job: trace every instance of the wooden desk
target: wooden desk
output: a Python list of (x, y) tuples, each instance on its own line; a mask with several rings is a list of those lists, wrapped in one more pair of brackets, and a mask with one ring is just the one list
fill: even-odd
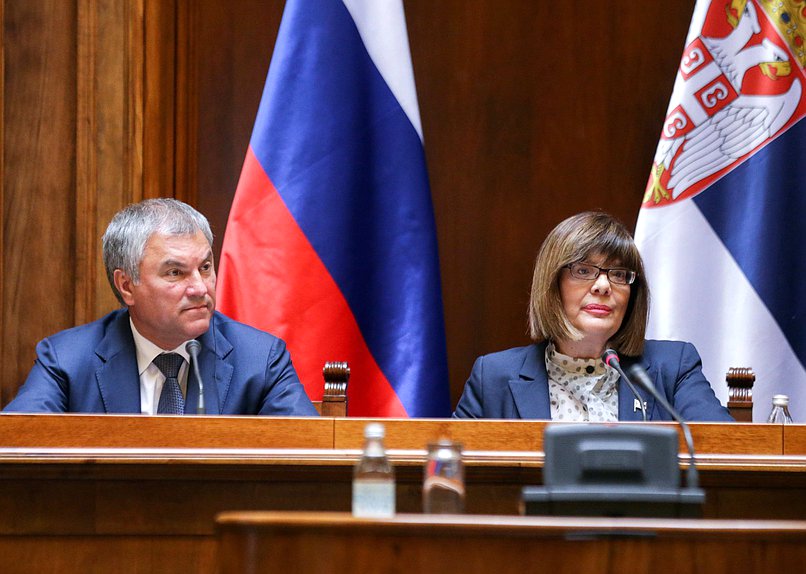
[[(444, 436), (461, 442), (468, 451), (541, 451), (546, 421), (426, 419), (295, 418), (192, 416), (93, 415), (73, 414), (48, 415), (0, 414), (0, 447), (63, 447), (154, 448), (289, 448), (358, 449), (362, 447), (364, 426), (370, 421), (380, 421), (386, 426), (386, 448), (404, 450), (424, 450), (427, 443)], [(795, 425), (691, 423), (691, 429), (698, 454), (754, 454), (759, 455), (806, 454), (806, 425)], [(785, 453), (784, 440), (785, 430), (790, 446)], [(681, 436), (681, 452), (686, 450)]]
[[(4, 556), (2, 571), (115, 572), (212, 572), (215, 555), (214, 516), (227, 510), (280, 510), (349, 511), (352, 467), (358, 457), (365, 419), (294, 419), (247, 417), (157, 417), (98, 415), (0, 415), (0, 556)], [(706, 518), (806, 519), (806, 426), (697, 424), (692, 425), (702, 483), (707, 493)], [(468, 513), (517, 515), (521, 486), (541, 483), (543, 422), (522, 421), (384, 420), (398, 481), (398, 511), (419, 513), (424, 444), (444, 435), (465, 443)]]
[(801, 572), (806, 565), (806, 522), (694, 520), (540, 518), (489, 516), (445, 516), (401, 515), (389, 520), (353, 519), (349, 514), (331, 513), (246, 512), (221, 514), (217, 519), (220, 574), (305, 572), (310, 574), (375, 573), (400, 572), (435, 573), (447, 572), (513, 574), (535, 571), (557, 573), (615, 574), (634, 573), (706, 573), (711, 574), (764, 573), (780, 571)]

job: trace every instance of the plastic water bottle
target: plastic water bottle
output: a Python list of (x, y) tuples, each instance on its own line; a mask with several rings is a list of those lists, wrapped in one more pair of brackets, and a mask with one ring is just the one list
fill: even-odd
[(790, 424), (794, 422), (788, 410), (789, 398), (787, 395), (778, 394), (773, 396), (772, 402), (773, 406), (767, 422), (770, 423)]
[(379, 423), (370, 423), (365, 428), (364, 432), (365, 442), (363, 452), (354, 469), (352, 492), (352, 515), (358, 517), (392, 517), (395, 513), (395, 483), (394, 470), (386, 453), (383, 442), (385, 435), (385, 430), (383, 425)]
[(461, 444), (455, 443), (448, 440), (442, 440), (428, 445), (428, 454), (424, 471), (423, 496), (423, 513), (442, 514), (458, 514), (464, 511), (465, 486), (462, 459)]

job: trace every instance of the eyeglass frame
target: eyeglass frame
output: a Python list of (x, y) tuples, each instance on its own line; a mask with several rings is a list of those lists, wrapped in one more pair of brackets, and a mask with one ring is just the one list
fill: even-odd
[[(607, 278), (610, 283), (621, 285), (632, 285), (638, 277), (638, 273), (635, 271), (625, 267), (607, 268), (602, 268), (596, 265), (579, 261), (564, 265), (563, 268), (567, 268), (573, 278), (586, 281), (596, 281), (602, 272), (605, 272)], [(597, 270), (595, 275), (591, 277), (580, 277), (574, 274), (573, 265), (583, 265)], [(627, 281), (623, 282), (613, 279), (610, 274), (611, 271), (623, 271), (627, 273)]]

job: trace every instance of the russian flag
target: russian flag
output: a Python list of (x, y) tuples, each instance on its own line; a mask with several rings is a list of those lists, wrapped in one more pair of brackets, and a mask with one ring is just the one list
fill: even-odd
[(449, 416), (450, 404), (436, 234), (402, 0), (289, 0), (286, 5), (250, 144), (231, 209), (223, 243), (218, 282), (218, 308), (227, 315), (280, 336), (287, 342), (296, 369), (312, 401), (322, 397), (322, 368), (326, 361), (348, 361), (352, 370), (348, 392), (351, 416), (416, 417)]
[(765, 421), (771, 409), (771, 396), (778, 393), (790, 395), (790, 411), (796, 421), (806, 421), (806, 260), (806, 179), (800, 172), (800, 162), (806, 158), (806, 103), (803, 96), (805, 55), (802, 36), (791, 33), (793, 21), (803, 22), (803, 15), (788, 12), (783, 4), (755, 1), (711, 2), (702, 0), (697, 3), (637, 225), (635, 238), (644, 257), (653, 298), (649, 336), (692, 341), (701, 353), (705, 373), (723, 403), (728, 399), (724, 376), (730, 367), (752, 367), (757, 377), (754, 392), (754, 421)]

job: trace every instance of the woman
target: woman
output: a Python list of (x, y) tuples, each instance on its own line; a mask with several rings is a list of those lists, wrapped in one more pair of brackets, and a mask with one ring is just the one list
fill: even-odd
[[(534, 344), (487, 355), (477, 359), (454, 414), (461, 418), (516, 418), (587, 421), (642, 420), (641, 404), (619, 374), (600, 359), (607, 348), (617, 350), (624, 369), (634, 362), (642, 364), (656, 387), (686, 420), (705, 421), (733, 421), (728, 412), (719, 402), (701, 370), (701, 360), (693, 344), (673, 341), (648, 341), (644, 340), (649, 308), (649, 291), (640, 254), (625, 226), (604, 212), (585, 212), (566, 219), (551, 231), (540, 249), (534, 269), (529, 312), (530, 331)], [(639, 391), (649, 420), (671, 420), (671, 416), (649, 394)]]

